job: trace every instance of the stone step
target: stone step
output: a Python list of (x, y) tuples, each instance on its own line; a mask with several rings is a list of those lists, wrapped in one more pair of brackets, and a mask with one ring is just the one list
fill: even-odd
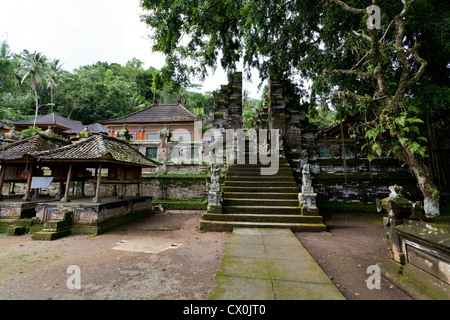
[(224, 186), (228, 186), (247, 187), (297, 187), (297, 183), (294, 181), (241, 181), (230, 181), (226, 180), (224, 184)]
[(279, 207), (277, 206), (299, 207), (299, 199), (275, 199), (267, 198), (263, 199), (243, 198), (226, 198), (225, 196), (223, 204), (225, 206), (274, 206)]
[[(234, 169), (229, 169), (227, 172), (227, 176), (234, 175), (238, 175), (245, 174), (243, 175), (261, 176), (261, 168), (246, 168), (248, 169), (242, 168), (236, 168)], [(282, 168), (278, 168), (278, 169), (275, 174), (276, 175), (292, 175), (292, 171), (290, 169)]]
[(255, 186), (251, 187), (243, 186), (232, 186), (224, 185), (223, 189), (224, 193), (231, 192), (245, 192), (266, 193), (298, 193), (299, 192), (297, 186)]
[(243, 175), (234, 174), (230, 175), (227, 174), (226, 180), (227, 182), (238, 181), (282, 181), (295, 182), (294, 178), (292, 176), (286, 175), (261, 176)]
[[(269, 168), (275, 165), (275, 163), (261, 164), (262, 163), (253, 164), (247, 163), (245, 164), (233, 164), (229, 165), (228, 169), (246, 169), (244, 168), (252, 169)], [(290, 167), (288, 163), (284, 163), (280, 162), (278, 164), (278, 168), (286, 169), (290, 169)]]
[(270, 214), (230, 214), (208, 213), (203, 214), (203, 220), (213, 221), (236, 222), (242, 221), (243, 222), (263, 222), (267, 223), (271, 222), (278, 223), (310, 223), (319, 224), (323, 223), (323, 218), (320, 216), (312, 216), (292, 215)]
[(326, 226), (321, 223), (317, 224), (309, 223), (284, 223), (262, 222), (224, 221), (220, 221), (202, 220), (200, 223), (200, 228), (205, 231), (232, 232), (234, 228), (283, 228), (292, 230), (292, 232), (321, 232), (326, 230)]
[(70, 226), (70, 221), (64, 220), (50, 220), (46, 222), (45, 221), (44, 229), (42, 230), (51, 231), (57, 231), (59, 230)]
[(250, 199), (248, 198), (255, 199), (287, 199), (298, 200), (298, 193), (294, 193), (268, 192), (224, 192), (224, 198), (231, 198), (235, 199), (239, 198)]
[(71, 235), (71, 230), (72, 218), (70, 212), (66, 212), (64, 215), (64, 219), (60, 220), (50, 220), (45, 222), (44, 227), (41, 231), (32, 234), (32, 240), (50, 241), (58, 239), (67, 236)]
[(222, 213), (232, 213), (265, 214), (286, 214), (299, 215), (301, 212), (301, 208), (298, 206), (267, 206), (245, 205), (241, 205), (237, 206), (235, 205), (231, 206), (222, 206)]
[(33, 233), (32, 238), (32, 240), (49, 241), (55, 240), (64, 237), (71, 235), (71, 231), (69, 226), (60, 230), (55, 231), (51, 230), (45, 229), (39, 232)]

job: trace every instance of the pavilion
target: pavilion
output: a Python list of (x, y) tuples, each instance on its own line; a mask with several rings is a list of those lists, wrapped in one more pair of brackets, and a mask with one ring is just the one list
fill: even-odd
[[(102, 134), (88, 134), (88, 137), (82, 139), (72, 144), (51, 150), (40, 152), (37, 156), (40, 162), (51, 167), (63, 167), (67, 169), (66, 184), (64, 195), (60, 202), (69, 202), (69, 186), (71, 181), (78, 178), (90, 169), (94, 169), (96, 182), (95, 193), (93, 200), (94, 203), (100, 203), (100, 184), (113, 184), (119, 186), (119, 190), (118, 199), (123, 198), (123, 186), (127, 184), (137, 184), (137, 195), (140, 195), (140, 189), (142, 172), (142, 168), (157, 167), (157, 162), (153, 161), (140, 153), (135, 149), (126, 141)], [(107, 178), (102, 180), (102, 170), (107, 169)]]

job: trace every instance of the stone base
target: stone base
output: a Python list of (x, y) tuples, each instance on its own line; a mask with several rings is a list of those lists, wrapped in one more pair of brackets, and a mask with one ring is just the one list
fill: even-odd
[(450, 295), (450, 285), (431, 275), (409, 264), (405, 265), (402, 265), (392, 260), (387, 261), (376, 264), (380, 267), (382, 276), (384, 277), (415, 299), (420, 300), (447, 300)]
[(302, 207), (301, 208), (301, 214), (305, 216), (317, 216), (319, 215), (319, 211), (317, 207), (308, 207), (304, 206)]
[(221, 214), (222, 212), (222, 206), (220, 205), (208, 205), (207, 210), (208, 213), (214, 213), (218, 214), (217, 213)]
[[(96, 204), (92, 203), (90, 198), (74, 200), (68, 203), (55, 202), (51, 203), (39, 204), (36, 208), (36, 217), (41, 227), (41, 231), (32, 235), (34, 240), (53, 240), (62, 236), (66, 236), (72, 234), (83, 234), (98, 235), (123, 224), (152, 214), (152, 197), (135, 197), (118, 200), (114, 197), (101, 199), (102, 203)], [(71, 216), (70, 223), (63, 223), (64, 217), (68, 212)]]

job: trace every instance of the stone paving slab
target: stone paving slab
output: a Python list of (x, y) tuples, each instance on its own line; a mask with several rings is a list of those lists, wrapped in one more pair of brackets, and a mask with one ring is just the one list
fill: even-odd
[(209, 300), (344, 300), (344, 297), (291, 231), (286, 229), (235, 228), (225, 251), (221, 264), (217, 273), (209, 296)]

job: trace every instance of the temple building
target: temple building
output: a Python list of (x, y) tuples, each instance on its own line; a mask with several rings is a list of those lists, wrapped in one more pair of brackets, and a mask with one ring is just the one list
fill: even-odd
[(195, 116), (180, 104), (156, 105), (141, 110), (130, 115), (115, 119), (98, 121), (102, 124), (109, 130), (109, 135), (115, 137), (119, 131), (126, 127), (130, 135), (130, 140), (139, 147), (139, 151), (151, 158), (157, 159), (157, 151), (160, 141), (160, 132), (164, 129), (169, 130), (169, 142), (195, 141), (200, 139), (195, 131)]

